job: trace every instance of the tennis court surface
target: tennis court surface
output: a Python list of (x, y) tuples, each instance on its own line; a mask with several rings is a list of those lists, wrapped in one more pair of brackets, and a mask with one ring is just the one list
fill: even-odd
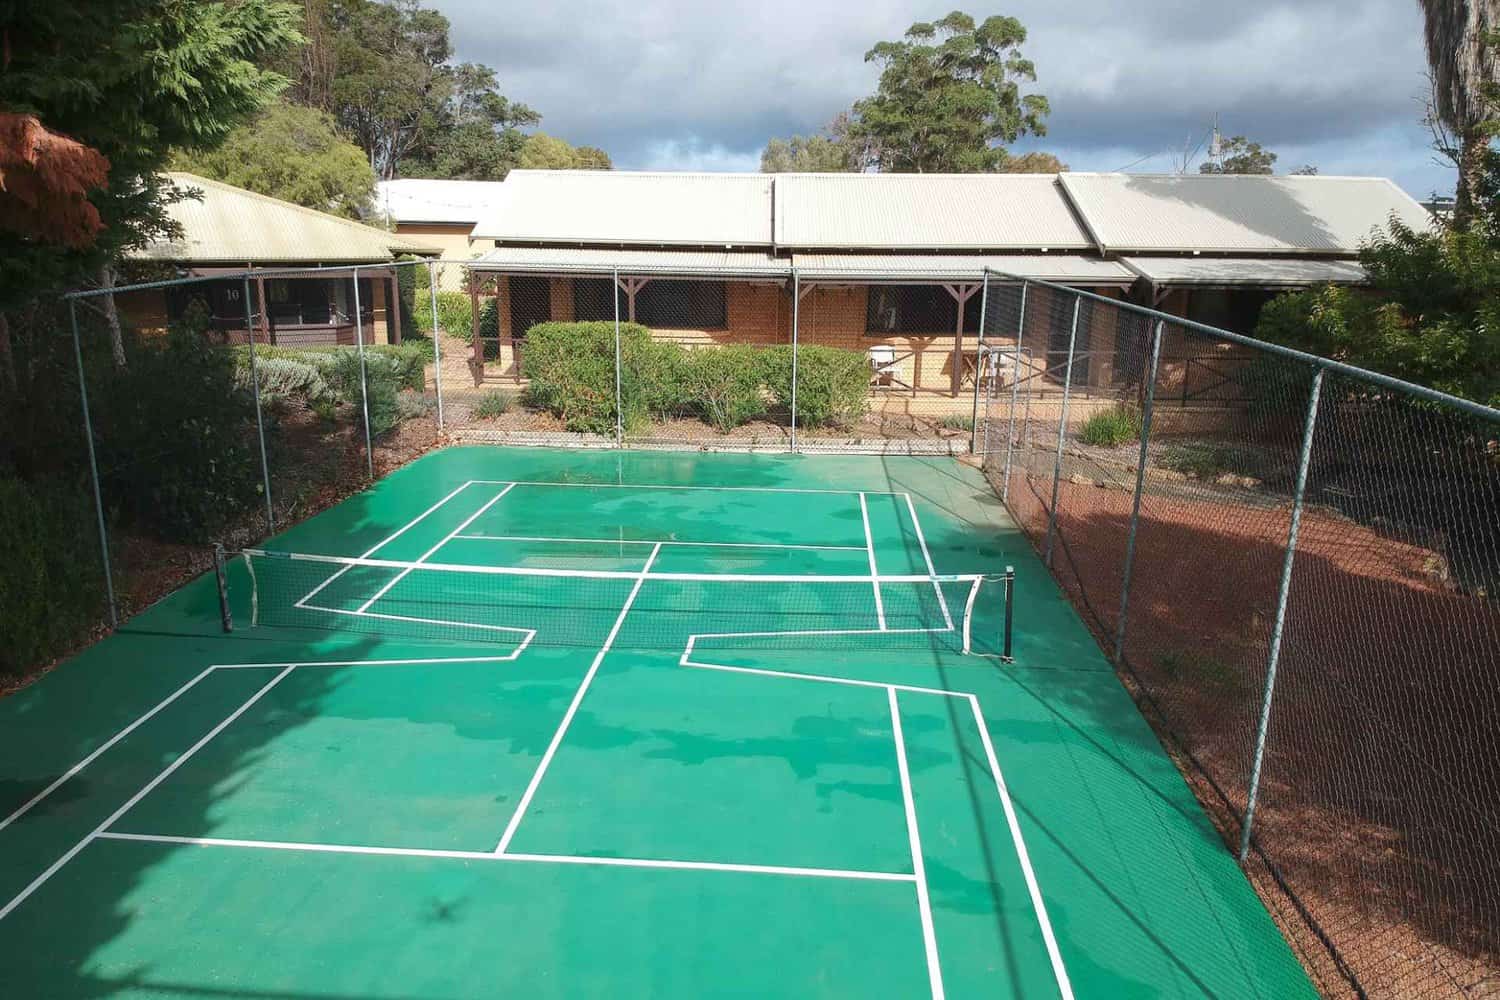
[[(197, 580), (0, 706), (0, 967), (5, 997), (469, 998), (474, 997), (1313, 997), (1299, 964), (1094, 643), (977, 471), (948, 459), (731, 455), (456, 448), (429, 455), (229, 564), (233, 632), (223, 633), (214, 577)], [(1015, 567), (1013, 663), (1004, 658), (1006, 566)]]

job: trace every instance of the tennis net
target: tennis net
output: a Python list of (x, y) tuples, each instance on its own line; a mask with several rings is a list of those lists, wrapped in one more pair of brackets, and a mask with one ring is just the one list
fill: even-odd
[(801, 575), (656, 572), (648, 559), (641, 568), (600, 570), (527, 566), (457, 565), (247, 549), (240, 552), (250, 586), (250, 619), (253, 627), (301, 628), (447, 643), (596, 647), (612, 636), (614, 647), (683, 650), (691, 637), (732, 640), (736, 648), (858, 650), (944, 649), (1009, 656), (1013, 572), (1002, 575)]

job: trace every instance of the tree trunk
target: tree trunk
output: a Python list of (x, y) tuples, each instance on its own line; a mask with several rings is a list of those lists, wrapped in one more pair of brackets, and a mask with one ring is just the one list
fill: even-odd
[(1478, 130), (1469, 130), (1461, 138), (1461, 148), (1459, 162), (1459, 171), (1454, 212), (1454, 227), (1460, 229), (1465, 229), (1475, 213), (1475, 197), (1483, 184), (1489, 145), (1489, 139)]
[[(123, 334), (114, 295), (111, 293), (104, 296), (104, 312), (109, 330), (113, 361), (118, 368), (126, 368), (126, 359), (123, 341)], [(100, 276), (101, 288), (112, 289), (115, 285), (115, 277), (112, 267), (106, 263), (100, 267)]]
[(8, 393), (14, 396), (18, 388), (17, 374), (15, 370), (9, 323), (8, 318), (4, 312), (0, 312), (0, 382)]

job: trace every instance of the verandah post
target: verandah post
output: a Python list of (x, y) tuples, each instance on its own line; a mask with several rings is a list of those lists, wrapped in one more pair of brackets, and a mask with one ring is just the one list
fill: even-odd
[(1008, 503), (1008, 493), (1015, 435), (1015, 421), (1021, 370), (1020, 362), (1026, 315), (1029, 283), (1023, 280), (1013, 360), (1013, 370), (1007, 438), (1002, 483), (1002, 503)]
[(98, 530), (108, 606), (109, 621), (112, 628), (118, 627), (118, 612), (113, 583), (108, 537), (102, 503), (102, 498), (86, 382), (85, 370), (82, 357), (75, 299), (69, 297), (69, 311), (79, 384), (80, 397)]
[(361, 305), (359, 287), (359, 270), (355, 267), (353, 274), (354, 309), (358, 355), (360, 363), (361, 387), (361, 397), (367, 460), (367, 471), (369, 476), (373, 481), (373, 455), (368, 400), (366, 363), (362, 331)]
[[(251, 302), (250, 281), (248, 275), (243, 280), (243, 290), (247, 336), (251, 374), (251, 382), (260, 454), (268, 533), (274, 532), (274, 515), (261, 401), (258, 383), (258, 365), (255, 342), (255, 330)], [(266, 303), (262, 300), (260, 308), (265, 309)]]
[(1068, 411), (1078, 323), (1082, 298), (1076, 294), (1069, 336), (1069, 344), (1060, 414), (1048, 523), (1044, 553), (1044, 562), (1050, 568), (1052, 564), (1053, 543), (1056, 529), (1061, 467), (1066, 437)]
[(1121, 598), (1114, 645), (1114, 661), (1121, 664), (1126, 633), (1129, 595), (1131, 586), (1137, 534), (1152, 423), (1155, 388), (1158, 373), (1160, 353), (1164, 330), (1164, 321), (1158, 320), (1154, 326), (1151, 354), (1148, 371), (1148, 380), (1144, 395), (1140, 440), (1132, 509), (1127, 536), (1127, 544), (1123, 567)]
[(1313, 378), (1305, 421), (1288, 536), (1280, 579), (1265, 683), (1258, 723), (1246, 810), (1242, 825), (1238, 856), (1240, 863), (1244, 863), (1248, 855), (1264, 757), (1289, 593), (1321, 394), (1321, 388), (1326, 370), (1319, 366)]

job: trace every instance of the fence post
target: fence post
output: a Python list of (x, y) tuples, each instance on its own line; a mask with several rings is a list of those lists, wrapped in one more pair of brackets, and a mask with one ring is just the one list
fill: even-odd
[(1306, 415), (1288, 537), (1278, 589), (1277, 603), (1269, 654), (1266, 680), (1259, 718), (1245, 815), (1242, 826), (1238, 857), (1241, 864), (1245, 862), (1249, 848), (1267, 737), (1291, 580), (1320, 399), (1325, 369), (1319, 366), (1314, 376)]
[(112, 571), (95, 447), (80, 340), (75, 300), (70, 298), (68, 302), (79, 384), (80, 397), (99, 537), (108, 605), (109, 620), (112, 628), (118, 627), (118, 612), (112, 578)]
[(1023, 279), (1013, 362), (1013, 371), (1008, 429), (1002, 483), (1002, 503), (1008, 503), (1008, 492), (1015, 434), (1015, 417), (1020, 381), (1020, 361), (1029, 286)]
[(427, 261), (429, 274), (429, 297), (431, 306), (432, 328), (432, 337), (434, 353), (434, 373), (437, 398), (437, 416), (439, 432), (443, 431), (445, 425), (442, 390), (441, 365), (442, 361), (440, 344), (442, 332), (439, 327), (437, 295), (439, 290), (435, 264), (433, 259)]
[[(976, 450), (979, 398), (986, 360), (985, 341), (984, 341), (987, 310), (989, 276), (987, 271), (982, 273), (981, 310), (977, 342), (977, 350), (973, 402), (970, 433), (970, 454), (974, 454)], [(986, 446), (988, 443), (988, 435), (986, 435)], [(988, 419), (988, 406), (986, 415)]]
[(1055, 457), (1051, 499), (1043, 561), (1050, 568), (1052, 564), (1052, 554), (1057, 518), (1060, 482), (1060, 474), (1066, 437), (1067, 419), (1078, 322), (1082, 298), (1075, 294), (1074, 309), (1070, 328), (1069, 343)]
[(1150, 433), (1152, 422), (1155, 387), (1158, 374), (1160, 351), (1164, 333), (1164, 321), (1158, 320), (1154, 327), (1152, 347), (1142, 413), (1141, 435), (1132, 510), (1127, 537), (1127, 545), (1123, 567), (1122, 591), (1114, 645), (1114, 659), (1117, 664), (1122, 662), (1126, 628), (1129, 595), (1131, 584), (1137, 532), (1142, 499)]
[(791, 380), (790, 448), (792, 452), (797, 452), (797, 410), (796, 412), (800, 310), (800, 276), (797, 268), (792, 266), (793, 288), (793, 303), (791, 341), (792, 345)]
[(353, 271), (353, 291), (357, 346), (360, 364), (361, 384), (361, 396), (368, 471), (369, 478), (373, 480), (373, 458), (368, 400), (366, 363), (362, 332), (361, 304), (358, 283), (360, 271), (356, 267)]
[[(274, 517), (272, 495), (262, 411), (258, 382), (258, 366), (255, 343), (255, 329), (251, 305), (249, 279), (247, 275), (243, 280), (243, 293), (245, 301), (246, 328), (250, 359), (252, 392), (255, 410), (266, 507), (267, 527), (268, 533), (274, 532)], [(261, 302), (261, 308), (265, 309), (265, 303)]]
[(622, 355), (619, 309), (619, 276), (617, 267), (612, 270), (612, 283), (611, 288), (614, 311), (614, 372), (616, 415), (616, 446), (623, 449), (622, 371)]

